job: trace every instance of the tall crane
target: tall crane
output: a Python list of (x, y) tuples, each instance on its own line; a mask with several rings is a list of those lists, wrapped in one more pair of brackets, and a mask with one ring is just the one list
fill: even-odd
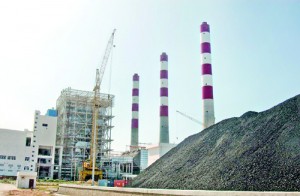
[(197, 123), (198, 124), (203, 125), (203, 123), (192, 117), (187, 115), (187, 114), (181, 112), (177, 110), (176, 112), (189, 119)]
[(94, 92), (93, 105), (92, 130), (90, 144), (90, 157), (89, 162), (84, 162), (83, 165), (83, 169), (80, 173), (80, 179), (82, 180), (86, 180), (86, 177), (91, 175), (92, 177), (92, 185), (94, 185), (95, 177), (102, 178), (102, 171), (98, 168), (94, 166), (96, 166), (97, 144), (97, 138), (98, 134), (97, 133), (99, 128), (98, 121), (99, 108), (101, 107), (100, 94), (100, 87), (104, 74), (105, 70), (111, 51), (114, 46), (113, 42), (114, 40), (114, 35), (116, 31), (116, 29), (114, 29), (107, 44), (105, 52), (100, 67), (100, 71), (98, 68), (96, 71), (96, 76), (95, 85), (93, 89)]

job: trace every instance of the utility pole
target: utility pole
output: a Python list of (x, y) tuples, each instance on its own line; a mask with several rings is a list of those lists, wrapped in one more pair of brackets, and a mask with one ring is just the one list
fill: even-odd
[[(92, 175), (92, 186), (94, 186), (94, 182), (95, 168), (96, 152), (96, 134), (97, 130), (96, 132), (97, 123), (95, 122), (94, 125), (93, 138), (93, 142), (92, 140), (93, 144), (93, 153), (92, 151), (93, 155), (93, 159), (92, 162), (93, 160)], [(98, 120), (96, 119), (93, 120), (96, 121)]]
[(75, 168), (74, 169), (74, 181), (75, 183), (76, 171), (76, 162), (77, 160), (75, 158), (74, 164)]

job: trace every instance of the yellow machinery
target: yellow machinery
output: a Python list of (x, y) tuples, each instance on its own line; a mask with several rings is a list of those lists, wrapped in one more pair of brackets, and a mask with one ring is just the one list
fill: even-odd
[(93, 90), (94, 91), (93, 108), (92, 129), (90, 144), (90, 159), (84, 162), (83, 161), (82, 171), (80, 171), (80, 180), (83, 181), (88, 180), (91, 176), (92, 180), (92, 184), (93, 184), (95, 180), (102, 179), (102, 171), (100, 168), (96, 167), (96, 160), (98, 145), (98, 138), (97, 140), (98, 134), (99, 126), (97, 122), (98, 120), (99, 108), (101, 107), (100, 98), (100, 87), (103, 77), (108, 59), (111, 51), (113, 47), (113, 42), (114, 36), (116, 29), (114, 29), (112, 34), (108, 42), (106, 49), (100, 68), (100, 73), (98, 68), (96, 71), (96, 79), (95, 86)]

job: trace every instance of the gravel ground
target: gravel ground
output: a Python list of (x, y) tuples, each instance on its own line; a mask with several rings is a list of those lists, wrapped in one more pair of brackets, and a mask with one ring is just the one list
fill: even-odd
[(263, 191), (300, 191), (300, 94), (270, 109), (263, 112), (247, 112), (240, 117), (236, 117), (224, 120), (198, 133), (187, 138), (182, 142), (149, 167), (141, 174), (133, 180), (133, 187), (150, 188), (177, 189), (220, 190)]
[[(0, 196), (8, 196), (12, 195), (27, 196), (49, 196), (51, 195), (62, 196), (62, 195), (55, 193), (57, 192), (57, 188), (50, 187), (39, 187), (39, 189), (33, 189), (34, 190), (28, 189), (17, 189), (15, 185), (11, 184), (8, 184), (0, 183)], [(43, 189), (41, 191), (40, 188), (41, 188)]]

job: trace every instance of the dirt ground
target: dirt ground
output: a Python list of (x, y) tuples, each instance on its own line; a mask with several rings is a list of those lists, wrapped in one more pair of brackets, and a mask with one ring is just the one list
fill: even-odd
[(21, 195), (24, 196), (45, 196), (58, 195), (56, 196), (60, 195), (56, 193), (57, 191), (57, 187), (47, 186), (38, 186), (37, 189), (17, 189), (15, 185), (11, 184), (6, 184), (0, 183), (0, 196)]

